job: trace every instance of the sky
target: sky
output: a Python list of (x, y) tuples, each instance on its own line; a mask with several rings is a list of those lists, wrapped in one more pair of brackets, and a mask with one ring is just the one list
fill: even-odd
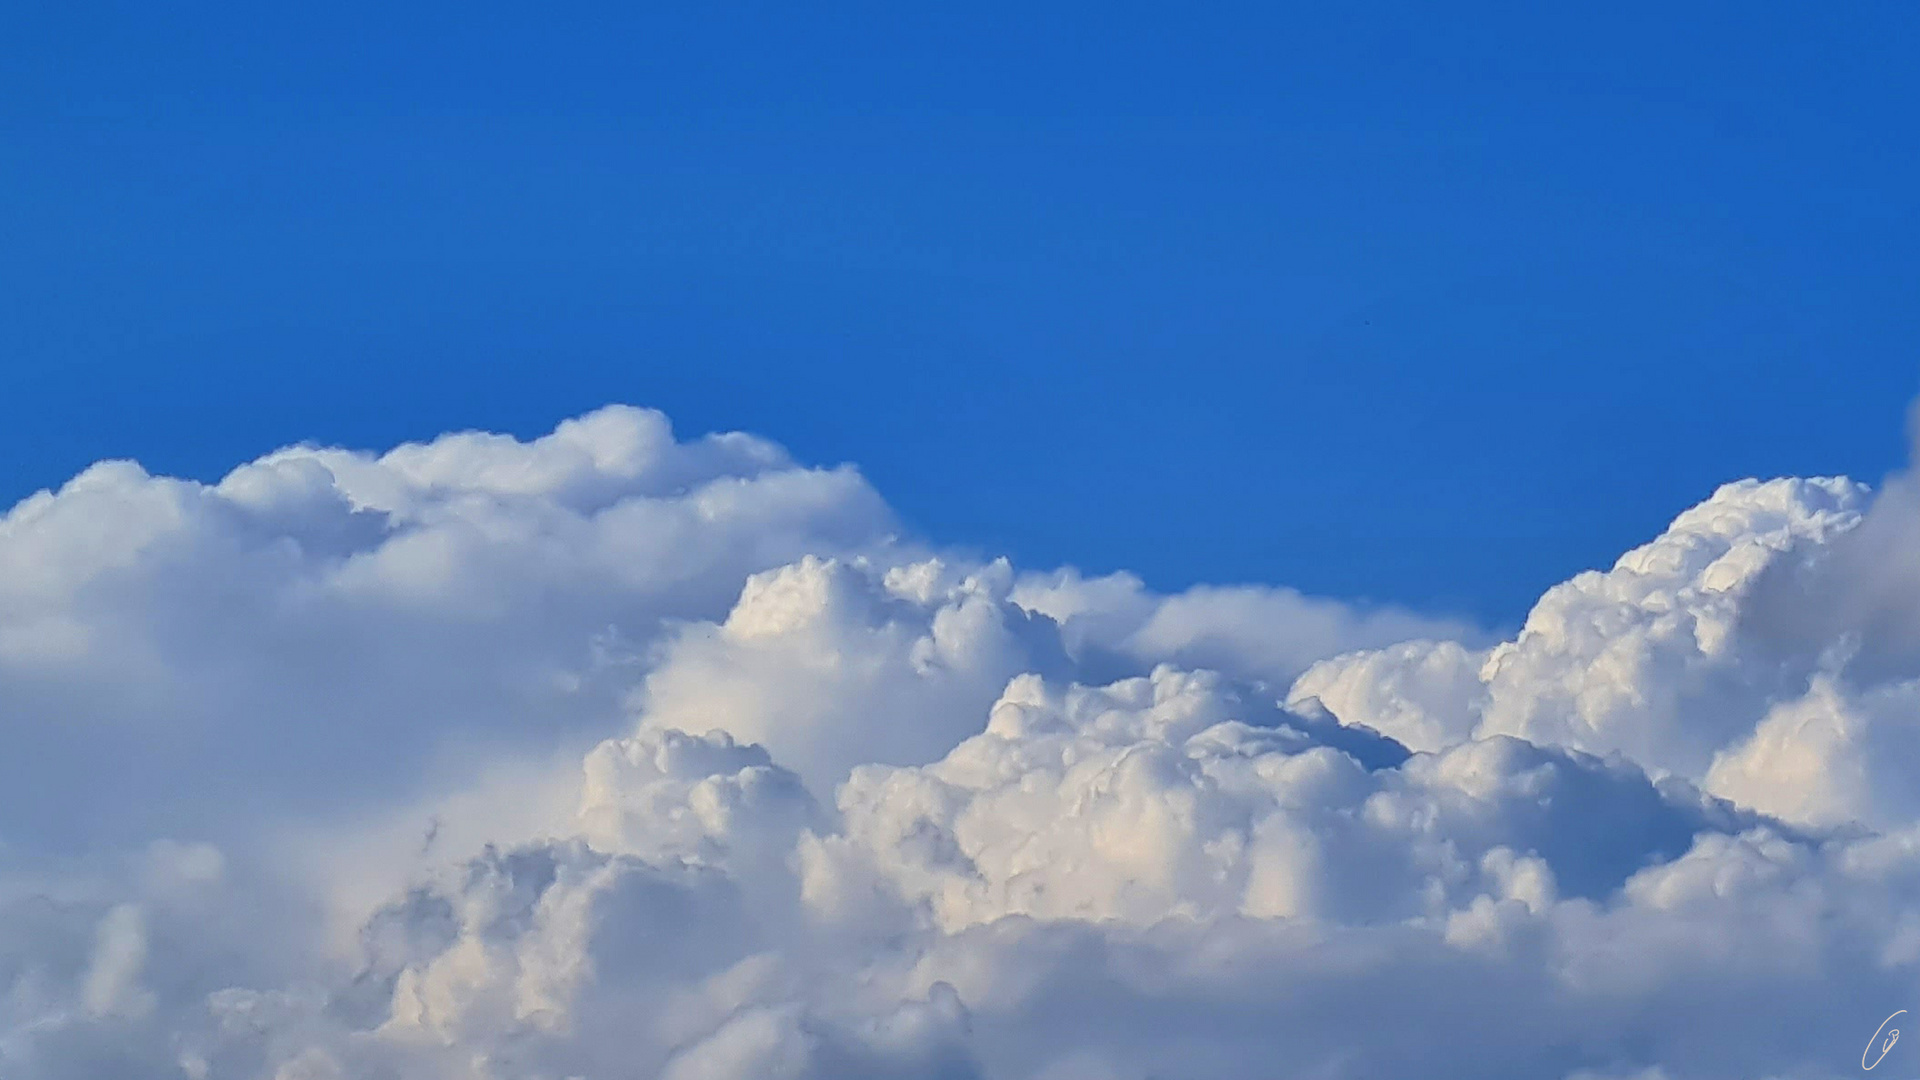
[(1812, 1080), (1909, 1073), (1916, 1049), (1885, 1034), (1920, 1006), (1920, 416), (1915, 393), (1916, 7), (1875, 3), (1544, 13), (1522, 8), (872, 9), (82, 6), (22, 3), (0, 16), (0, 875), (0, 1078), (11, 1080), (1603, 1080)]
[(915, 529), (1035, 563), (1132, 570), (1156, 588), (1255, 581), (1515, 626), (1544, 586), (1608, 561), (1729, 479), (1841, 473), (1876, 480), (1905, 460), (1900, 413), (1920, 384), (1920, 235), (1912, 5), (1615, 5), (1583, 13), (1514, 5), (1217, 5), (1180, 15), (1138, 6), (578, 6), (561, 13), (502, 5), (64, 5), (27, 0), (0, 19), (0, 501), (11, 502), (106, 457), (210, 481), (236, 462), (297, 441), (373, 449), (469, 426), (530, 437), (609, 401), (663, 409), (683, 432), (752, 430), (815, 462), (856, 462)]

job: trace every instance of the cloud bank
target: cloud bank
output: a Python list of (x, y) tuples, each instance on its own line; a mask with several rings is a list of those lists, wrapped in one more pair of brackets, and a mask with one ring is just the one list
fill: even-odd
[(1815, 1078), (1850, 1072), (1879, 1019), (1920, 996), (1920, 495), (1908, 480), (1793, 479), (1729, 484), (1612, 566), (1554, 587), (1506, 642), (1459, 622), (1242, 585), (1159, 595), (1134, 578), (988, 562), (907, 534), (856, 470), (812, 468), (749, 435), (678, 440), (660, 414), (614, 406), (531, 441), (464, 432), (378, 454), (286, 448), (203, 485), (106, 462), (13, 508), (0, 534), (0, 1077), (445, 1080), (1151, 1080), (1248, 1077)]

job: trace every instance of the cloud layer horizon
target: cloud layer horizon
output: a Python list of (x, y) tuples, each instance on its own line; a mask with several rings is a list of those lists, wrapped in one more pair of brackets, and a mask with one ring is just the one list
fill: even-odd
[(376, 454), (304, 445), (271, 453), (208, 485), (104, 462), (0, 518), (0, 1025), (0, 1077), (352, 1080), (1173, 1080), (1177, 1078), (1818, 1078), (1848, 1073), (1881, 1018), (1920, 999), (1920, 493), (1911, 480), (1784, 479), (1728, 483), (1615, 564), (1547, 590), (1516, 634), (1266, 586), (1206, 586), (1160, 595), (1130, 575), (1019, 567), (907, 533), (856, 469), (810, 467), (748, 434), (678, 440), (660, 413), (613, 405), (530, 442), (466, 431)]

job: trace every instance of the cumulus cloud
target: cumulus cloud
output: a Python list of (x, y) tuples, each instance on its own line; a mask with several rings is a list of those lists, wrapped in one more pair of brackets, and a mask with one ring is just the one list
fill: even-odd
[(1246, 585), (1157, 594), (1136, 578), (988, 562), (906, 535), (856, 470), (811, 467), (748, 435), (679, 440), (658, 413), (610, 407), (532, 441), (468, 432), (379, 453), (286, 448), (206, 485), (104, 463), (0, 519), (0, 708), (10, 735), (0, 790), (0, 1075), (24, 1077), (797, 1080), (1143, 1080), (1170, 1077), (1814, 1078), (1847, 1071), (1876, 1023), (1920, 989), (1920, 805), (1907, 778), (1920, 759), (1920, 503), (1908, 481), (1783, 480), (1727, 485), (1611, 568), (1557, 585), (1506, 642), (1460, 621)]
[(1544, 594), (1515, 639), (1478, 651), (1447, 641), (1420, 641), (1324, 659), (1294, 683), (1290, 700), (1319, 702), (1346, 722), (1376, 728), (1425, 751), (1499, 734), (1630, 759), (1655, 775), (1683, 777), (1737, 803), (1803, 826), (1895, 828), (1916, 820), (1907, 776), (1916, 762), (1920, 659), (1913, 630), (1920, 594), (1911, 581), (1910, 552), (1920, 549), (1920, 522), (1909, 479), (1897, 476), (1877, 496), (1861, 485), (1840, 479), (1751, 481), (1727, 485), (1607, 571), (1582, 574)]

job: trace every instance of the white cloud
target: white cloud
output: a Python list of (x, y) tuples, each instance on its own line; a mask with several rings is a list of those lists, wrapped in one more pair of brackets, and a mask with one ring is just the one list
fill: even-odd
[(1920, 502), (1902, 479), (1880, 492), (1833, 480), (1730, 484), (1614, 567), (1556, 587), (1507, 643), (1453, 621), (1245, 586), (1156, 595), (1131, 576), (1017, 569), (907, 538), (856, 472), (807, 468), (745, 435), (678, 442), (658, 414), (609, 408), (531, 442), (469, 432), (380, 454), (284, 449), (206, 486), (103, 464), (0, 519), (0, 708), (11, 737), (0, 793), (0, 1076), (39, 1078), (943, 1078), (977, 1080), (1430, 1076), (1669, 1080), (1830, 1076), (1848, 1068), (1876, 1022), (1920, 988), (1920, 806), (1907, 779), (1920, 764)]
[[(1416, 642), (1324, 660), (1294, 684), (1292, 700), (1316, 697), (1345, 722), (1372, 726), (1425, 750), (1498, 734), (1629, 758), (1652, 772), (1705, 782), (1709, 789), (1808, 824), (1831, 824), (1893, 794), (1815, 795), (1805, 784), (1842, 784), (1839, 774), (1815, 775), (1851, 766), (1835, 756), (1860, 735), (1843, 722), (1808, 723), (1809, 712), (1859, 690), (1883, 701), (1898, 678), (1920, 674), (1920, 653), (1905, 653), (1884, 624), (1898, 605), (1866, 605), (1861, 597), (1898, 595), (1888, 560), (1865, 558), (1862, 550), (1892, 549), (1889, 533), (1920, 540), (1920, 517), (1845, 480), (1738, 482), (1680, 515), (1658, 539), (1621, 557), (1612, 570), (1581, 574), (1543, 595), (1517, 637), (1480, 653), (1448, 641)], [(1799, 712), (1778, 711), (1807, 698)]]

